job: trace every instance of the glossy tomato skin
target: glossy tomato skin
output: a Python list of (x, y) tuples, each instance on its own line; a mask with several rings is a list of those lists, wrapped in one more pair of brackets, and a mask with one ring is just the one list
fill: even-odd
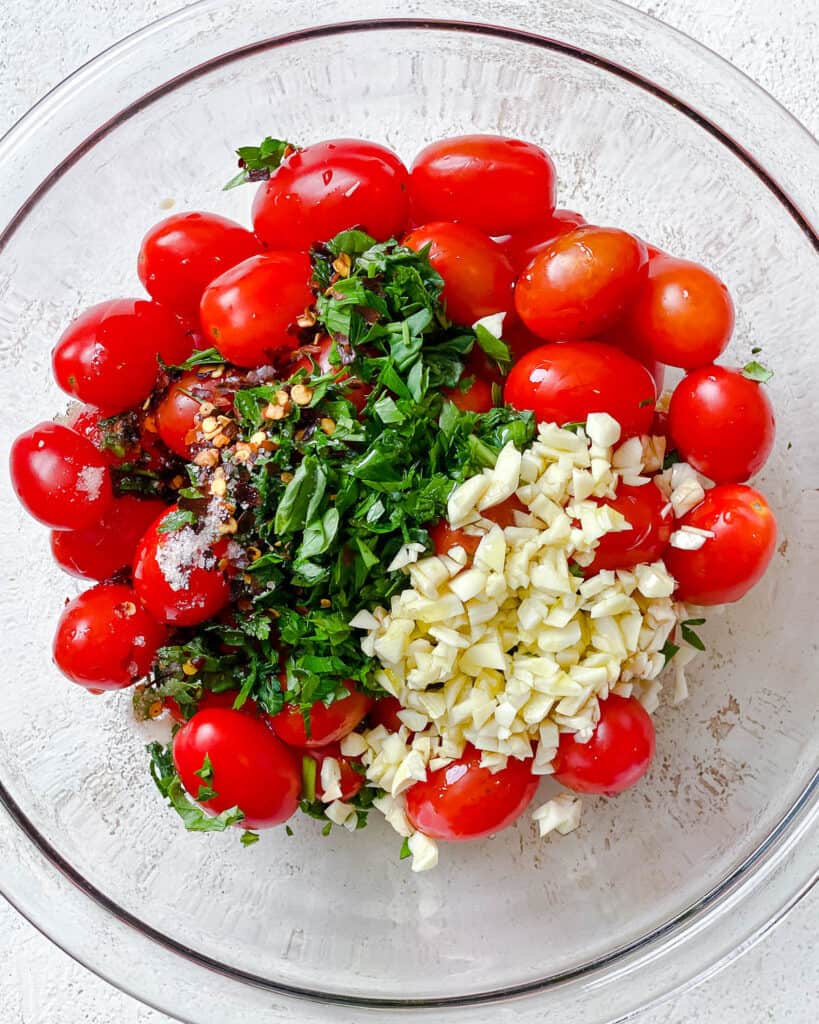
[(513, 290), (513, 270), (506, 256), (485, 234), (467, 224), (439, 221), (425, 224), (414, 229), (403, 239), (403, 244), (417, 252), (430, 244), (429, 261), (445, 281), (442, 296), (448, 316), (456, 323), (469, 326), (482, 317), (499, 312), (511, 313), (514, 309)]
[(607, 699), (600, 701), (600, 719), (590, 740), (586, 743), (578, 743), (572, 733), (561, 733), (557, 754), (553, 763), (555, 781), (578, 793), (615, 795), (633, 786), (647, 771), (655, 752), (655, 733), (652, 719), (635, 697), (624, 698), (612, 693)]
[[(227, 708), (232, 709), (240, 691), (236, 690), (217, 692), (205, 690), (196, 707), (196, 712), (217, 708)], [(176, 723), (183, 724), (189, 720), (183, 713), (179, 704), (173, 697), (167, 697), (164, 701), (165, 706)], [(244, 713), (258, 714), (258, 707), (252, 699), (247, 699), (239, 710)]]
[(746, 481), (762, 468), (771, 452), (775, 436), (775, 420), (772, 406), (764, 386), (743, 376), (740, 371), (718, 366), (709, 366), (690, 372), (676, 387), (669, 408), (669, 428), (673, 447), (697, 470), (718, 484)]
[(198, 423), (205, 417), (200, 414), (200, 408), (205, 401), (214, 406), (213, 416), (229, 412), (233, 402), (234, 388), (222, 378), (212, 378), (209, 373), (195, 371), (185, 374), (169, 387), (155, 411), (155, 424), (160, 438), (167, 447), (183, 458), (190, 459), (192, 455), (192, 446), (196, 439)]
[(202, 294), (210, 282), (237, 264), (261, 251), (261, 246), (255, 236), (236, 222), (212, 213), (188, 212), (171, 215), (154, 226), (143, 239), (138, 258), (138, 270), (141, 281), (152, 298), (180, 314), (197, 317)]
[(655, 358), (651, 351), (631, 329), (626, 319), (602, 334), (597, 336), (594, 340), (615, 346), (642, 363), (649, 371), (654, 379), (657, 395), (662, 393), (665, 382), (665, 366)]
[(10, 455), (10, 471), (13, 486), (19, 500), (28, 513), (46, 526), (60, 530), (83, 529), (99, 522), (110, 506), (112, 499), (112, 488), (109, 468), (102, 456), (86, 438), (65, 426), (46, 421), (21, 434), (12, 445)]
[(465, 391), (458, 387), (443, 389), (443, 394), (462, 412), (486, 413), (494, 407), (491, 381), (476, 377)]
[(372, 698), (353, 688), (351, 681), (348, 685), (351, 690), (349, 695), (327, 706), (321, 701), (315, 702), (310, 712), (310, 734), (308, 738), (303, 715), (299, 706), (286, 703), (282, 711), (269, 718), (274, 730), (281, 740), (290, 746), (302, 748), (321, 747), (339, 740), (351, 732), (364, 718), (372, 706)]
[(375, 700), (368, 713), (368, 721), (372, 729), (382, 724), (389, 732), (398, 732), (403, 724), (398, 717), (398, 712), (402, 710), (402, 706), (397, 698), (388, 695)]
[(503, 340), (509, 347), (513, 365), (529, 352), (536, 348), (543, 347), (543, 339), (532, 333), (518, 318), (508, 324), (504, 323), (503, 334)]
[(177, 626), (196, 625), (216, 615), (229, 604), (230, 590), (226, 569), (221, 567), (227, 546), (226, 538), (207, 540), (195, 534), (193, 527), (185, 526), (180, 530), (161, 532), (159, 528), (167, 516), (177, 511), (177, 506), (170, 506), (148, 529), (137, 547), (133, 565), (134, 587), (142, 603), (159, 621)]
[(720, 484), (708, 490), (704, 500), (680, 520), (679, 526), (690, 526), (713, 532), (715, 536), (706, 540), (702, 547), (695, 551), (669, 548), (665, 558), (667, 568), (677, 582), (677, 600), (705, 606), (737, 601), (761, 579), (771, 561), (776, 545), (777, 530), (775, 517), (763, 496), (753, 488), (742, 484)]
[(612, 327), (624, 316), (634, 299), (647, 273), (648, 259), (646, 247), (638, 238), (618, 229), (585, 225), (556, 238), (537, 254), (518, 279), (515, 290), (515, 304), (519, 316), (531, 331), (546, 340), (561, 341), (592, 338)]
[(639, 487), (629, 486), (621, 483), (618, 487), (615, 498), (599, 500), (599, 504), (608, 506), (621, 513), (631, 526), (630, 530), (605, 534), (599, 541), (592, 564), (584, 570), (588, 577), (602, 570), (629, 569), (641, 563), (653, 563), (664, 556), (674, 527), (674, 517), (666, 498), (652, 481)]
[(727, 288), (719, 278), (699, 264), (660, 254), (651, 259), (647, 276), (630, 310), (628, 323), (638, 342), (651, 351), (656, 359), (667, 365), (688, 369), (693, 369), (710, 364), (724, 351), (730, 339), (735, 321), (734, 306)]
[(192, 341), (172, 312), (152, 301), (136, 299), (117, 299), (92, 306), (73, 321), (60, 338), (52, 354), (52, 363), (55, 379), (63, 390), (85, 403), (98, 407), (107, 416), (138, 406), (153, 390), (159, 371), (158, 357), (171, 366), (184, 360), (192, 351)]
[(656, 391), (652, 376), (642, 364), (617, 348), (598, 342), (583, 342), (545, 345), (526, 354), (513, 366), (507, 379), (504, 395), (505, 401), (517, 409), (532, 409), (538, 420), (561, 424), (584, 421), (591, 412), (607, 412), (620, 423), (623, 439), (648, 433), (653, 419)]
[(494, 239), (508, 257), (516, 274), (520, 274), (531, 262), (537, 254), (547, 247), (552, 240), (586, 224), (585, 218), (579, 213), (566, 209), (556, 209), (552, 215), (536, 226), (528, 226), (517, 233)]
[(53, 557), (63, 570), (76, 577), (100, 581), (108, 579), (121, 569), (130, 568), (137, 545), (148, 528), (165, 509), (165, 503), (160, 500), (126, 494), (119, 497), (115, 497), (100, 523), (82, 530), (70, 531), (52, 531), (50, 541)]
[(360, 227), (379, 242), (399, 236), (406, 227), (408, 219), (408, 171), (396, 154), (387, 148), (372, 142), (353, 139), (336, 139), (317, 143), (291, 154), (259, 189), (254, 200), (252, 214), (255, 233), (262, 242), (272, 249), (286, 248), (307, 251), (314, 243), (327, 241), (346, 228)]
[(365, 782), (365, 776), (353, 767), (353, 761), (342, 754), (338, 743), (334, 743), (318, 748), (311, 748), (305, 752), (306, 756), (312, 757), (316, 763), (316, 797), (324, 802), (325, 793), (321, 780), (321, 771), (324, 761), (330, 757), (338, 761), (340, 772), (340, 783), (341, 795), (338, 799), (345, 801), (352, 799), (363, 787)]
[(424, 148), (412, 163), (410, 185), (413, 220), (417, 223), (440, 220), (458, 221), (476, 228), (488, 235), (502, 235), (522, 230), (535, 220), (542, 221), (554, 210), (555, 172), (553, 163), (545, 151), (530, 143), (502, 136), (474, 134), (438, 140)]
[(407, 792), (407, 814), (412, 826), (433, 839), (463, 841), (481, 838), (498, 832), (514, 823), (530, 803), (538, 786), (539, 778), (531, 774), (531, 759), (524, 761), (509, 757), (507, 767), (494, 774), (480, 765), (481, 753), (469, 744), (462, 757), (447, 766), (430, 773), (425, 781), (415, 783)]
[[(196, 713), (177, 733), (173, 742), (173, 759), (183, 785), (195, 800), (201, 786), (206, 785), (218, 794), (201, 805), (216, 815), (237, 805), (246, 816), (237, 825), (244, 829), (260, 829), (273, 827), (289, 819), (297, 808), (301, 789), (301, 773), (297, 756), (280, 742), (260, 718), (225, 708), (210, 708)], [(206, 783), (196, 772), (202, 769), (207, 755), (213, 771)]]
[(116, 584), (100, 584), (81, 594), (66, 606), (59, 620), (53, 648), (54, 659), (59, 669), (72, 681), (92, 690), (112, 690), (127, 687), (147, 674), (157, 650), (167, 639), (167, 631), (143, 608), (132, 587)]
[(251, 257), (212, 281), (203, 294), (200, 307), (200, 317), (205, 334), (225, 359), (239, 366), (253, 368), (270, 363), (275, 357), (296, 347), (295, 320), (313, 301), (314, 296), (308, 285), (313, 271), (309, 259), (304, 253), (277, 251)]

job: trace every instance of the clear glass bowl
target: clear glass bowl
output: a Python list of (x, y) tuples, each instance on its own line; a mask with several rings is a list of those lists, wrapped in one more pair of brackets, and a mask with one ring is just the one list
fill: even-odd
[(814, 409), (819, 386), (819, 255), (815, 141), (761, 90), (705, 49), (633, 10), (607, 0), (556, 3), (402, 0), (228, 3), (206, 0), (129, 38), (82, 69), (31, 111), (0, 145), (0, 364), (6, 393), (2, 442), (66, 404), (49, 377), (49, 351), (63, 324), (85, 304), (138, 291), (134, 256), (145, 228), (169, 209), (207, 208), (246, 218), (252, 190), (219, 191), (232, 169), (232, 149), (269, 133), (304, 141), (343, 135), (386, 141), (407, 158), (435, 136), (478, 130), (516, 135), (545, 145), (560, 168), (560, 203), (717, 268), (737, 298), (738, 323), (728, 360), (744, 361), (756, 344), (777, 373), (770, 387), (779, 420), (778, 446), (760, 481), (781, 523), (781, 546), (766, 580), (746, 601), (712, 618), (704, 632), (709, 650), (692, 671), (689, 702), (658, 712), (659, 752), (648, 779), (618, 800), (589, 801), (581, 829), (565, 839), (538, 842), (528, 821), (490, 841), (443, 850), (438, 871), (412, 876), (386, 826), (321, 839), (314, 822), (298, 821), (292, 839), (279, 830), (248, 851), (235, 835), (190, 836), (162, 803), (146, 772), (145, 730), (130, 720), (128, 693), (94, 700), (57, 676), (48, 655), (54, 623), (71, 583), (49, 562), (46, 534), (15, 505), (3, 468), (2, 490), (6, 679), (0, 729), (0, 882), (10, 901), (68, 952), (130, 993), (194, 1024), (275, 1021), (378, 1021), (399, 1006), (411, 1020), (539, 1021), (555, 1010), (592, 1024), (618, 1018), (708, 973), (753, 941), (807, 889), (817, 869), (817, 578), (819, 543), (819, 436)]

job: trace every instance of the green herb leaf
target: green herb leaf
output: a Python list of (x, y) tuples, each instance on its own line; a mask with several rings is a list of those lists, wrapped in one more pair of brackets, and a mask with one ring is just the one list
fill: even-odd
[(240, 147), (236, 151), (239, 161), (240, 171), (223, 186), (223, 190), (228, 190), (250, 181), (259, 181), (268, 179), (273, 171), (279, 167), (283, 159), (297, 148), (291, 143), (281, 140), (266, 137), (259, 146)]
[(681, 622), (681, 631), (682, 639), (691, 646), (700, 651), (705, 651), (706, 647), (704, 643), (697, 633), (692, 629), (692, 625), (700, 625), (704, 623), (705, 619), (692, 619)]
[(743, 376), (747, 379), (761, 383), (766, 383), (770, 381), (774, 375), (772, 371), (759, 362), (755, 360), (746, 364), (741, 371)]
[(412, 855), (411, 850), (409, 844), (409, 839), (405, 837), (401, 846), (399, 857), (400, 861), (408, 858)]
[(662, 648), (660, 652), (665, 657), (665, 666), (669, 663), (679, 650), (679, 646), (668, 640), (667, 640)]
[(585, 578), (585, 573), (583, 567), (574, 562), (570, 562), (568, 567), (570, 573), (574, 576), (582, 579)]
[(316, 798), (317, 761), (311, 756), (306, 754), (302, 758), (302, 799), (312, 803)]
[(177, 531), (188, 525), (196, 523), (196, 516), (193, 511), (186, 509), (178, 509), (165, 515), (157, 528), (157, 533), (167, 533)]
[(326, 483), (326, 472), (315, 456), (305, 456), (285, 490), (277, 509), (274, 528), (277, 534), (281, 535), (291, 533), (302, 529), (307, 521), (312, 518), (322, 499)]
[(756, 355), (762, 352), (762, 347), (760, 346), (755, 346), (751, 348), (751, 353), (752, 355)]
[(260, 837), (259, 834), (248, 830), (245, 830), (242, 835), (240, 841), (243, 846), (247, 847), (252, 845), (259, 841)]
[(201, 366), (218, 365), (223, 365), (226, 361), (216, 348), (211, 347), (206, 349), (194, 351), (184, 362), (176, 365), (175, 369), (186, 371), (194, 369)]
[(561, 425), (561, 429), (569, 431), (575, 434), (581, 429), (585, 430), (586, 426), (586, 421), (573, 421)]
[(479, 324), (474, 328), (478, 344), (485, 354), (495, 361), (505, 374), (511, 365), (512, 360), (509, 346), (501, 339), (496, 337), (483, 325)]
[(166, 748), (157, 742), (153, 742), (147, 748), (151, 756), (150, 771), (156, 785), (162, 795), (179, 815), (188, 831), (199, 832), (221, 832), (245, 818), (243, 812), (237, 807), (232, 807), (215, 816), (209, 816), (201, 808), (190, 802), (173, 764), (170, 744)]
[(663, 470), (666, 470), (670, 468), (674, 465), (679, 463), (683, 460), (676, 449), (671, 449), (666, 454), (663, 463)]
[(285, 825), (285, 832), (288, 837), (292, 837), (294, 835), (294, 831), (290, 825)]
[(213, 766), (208, 754), (206, 753), (204, 757), (202, 765), (200, 769), (193, 773), (204, 781), (210, 781), (213, 777)]
[(361, 255), (376, 245), (376, 240), (362, 231), (353, 229), (340, 232), (326, 244), (326, 248), (336, 257), (343, 253), (356, 257)]

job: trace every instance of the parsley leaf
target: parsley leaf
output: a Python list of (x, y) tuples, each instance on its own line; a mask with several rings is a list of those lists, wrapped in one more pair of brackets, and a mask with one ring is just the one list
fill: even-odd
[(152, 742), (147, 748), (151, 756), (150, 771), (156, 785), (162, 795), (179, 815), (188, 831), (199, 832), (221, 832), (244, 819), (244, 813), (237, 807), (232, 807), (215, 816), (210, 816), (188, 799), (173, 763), (170, 745), (163, 747), (159, 742)]
[(706, 646), (702, 640), (692, 627), (704, 624), (706, 620), (701, 618), (685, 620), (681, 624), (681, 633), (683, 640), (691, 646), (700, 651), (706, 651)]
[(177, 531), (188, 525), (196, 523), (196, 516), (192, 510), (188, 509), (178, 509), (165, 515), (157, 528), (157, 533), (165, 533)]
[(766, 383), (770, 381), (774, 375), (773, 371), (766, 367), (758, 361), (754, 360), (745, 365), (741, 372), (743, 377), (750, 380), (761, 383)]
[(258, 833), (249, 830), (245, 830), (242, 835), (240, 841), (243, 847), (247, 847), (252, 845), (259, 841), (260, 837)]
[(412, 855), (409, 844), (409, 839), (405, 837), (401, 846), (399, 855), (399, 859), (402, 860), (409, 858)]
[(665, 658), (665, 666), (669, 663), (680, 649), (678, 645), (668, 640), (667, 640), (662, 648), (660, 652)]
[(268, 136), (257, 146), (239, 147), (236, 151), (239, 161), (240, 171), (223, 186), (223, 190), (229, 190), (247, 182), (260, 181), (268, 179), (273, 171), (279, 167), (283, 159), (298, 148), (286, 141), (272, 138)]

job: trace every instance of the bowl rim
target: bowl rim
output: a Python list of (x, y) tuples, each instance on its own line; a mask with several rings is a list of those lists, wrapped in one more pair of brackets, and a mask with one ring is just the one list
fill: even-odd
[[(749, 900), (764, 881), (776, 875), (797, 852), (799, 841), (819, 819), (819, 771), (760, 845), (739, 865), (689, 907), (641, 937), (594, 962), (543, 979), (497, 990), (454, 997), (409, 999), (354, 997), (339, 993), (322, 993), (274, 981), (232, 968), (165, 936), (116, 904), (87, 881), (32, 825), (0, 779), (0, 804), (5, 812), (0, 822), (14, 824), (50, 866), (100, 908), (143, 937), (212, 972), (285, 996), (341, 1006), (378, 1009), (397, 1008), (466, 1008), (492, 1004), (507, 998), (538, 995), (577, 979), (591, 980), (604, 969), (631, 959), (630, 970), (657, 959), (655, 947), (660, 940), (679, 941), (689, 925), (699, 932), (741, 900)], [(101, 138), (166, 92), (221, 65), (263, 50), (332, 35), (395, 29), (432, 29), (492, 36), (549, 49), (598, 66), (665, 101), (721, 142), (764, 183), (819, 252), (819, 235), (813, 218), (754, 154), (703, 110), (689, 104), (669, 89), (616, 61), (524, 26), (434, 17), (396, 16), (304, 26), (229, 50), (174, 76), (127, 104), (88, 134), (26, 198), (10, 216), (0, 237), (0, 252), (33, 207), (74, 163)], [(181, 25), (219, 7), (219, 0), (200, 0), (131, 34), (82, 66), (35, 104), (0, 140), (0, 163), (25, 143), (38, 125), (66, 110), (73, 92), (106, 71), (106, 65), (123, 59), (171, 25)], [(751, 88), (778, 117), (782, 116), (816, 148), (816, 140), (786, 109), (724, 59), (670, 27), (615, 0), (585, 0), (600, 10), (620, 8), (638, 22), (650, 21), (667, 39), (679, 38)], [(809, 890), (819, 877), (819, 863), (811, 864), (802, 847), (800, 880), (792, 868), (787, 896), (728, 953), (704, 970), (710, 974), (745, 950)], [(25, 899), (16, 891), (5, 892), (5, 881), (0, 877), (0, 890), (18, 910), (67, 952), (127, 992), (129, 986), (62, 943), (35, 913), (27, 912)], [(477, 9), (480, 3), (464, 0), (461, 6)], [(379, 6), (402, 9), (396, 0)], [(331, 4), (336, 11), (346, 10), (340, 2)], [(421, 7), (435, 8), (439, 5), (422, 2)], [(146, 1001), (144, 992), (130, 993)], [(0, 202), (0, 218), (7, 219)]]

